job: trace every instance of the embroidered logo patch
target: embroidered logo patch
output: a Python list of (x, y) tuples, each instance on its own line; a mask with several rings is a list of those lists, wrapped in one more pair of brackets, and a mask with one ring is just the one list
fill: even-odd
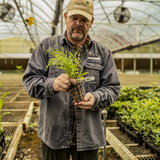
[(82, 6), (86, 7), (88, 5), (86, 1), (86, 3), (84, 2), (82, 1), (84, 0), (76, 0), (74, 4), (75, 5)]
[(88, 54), (90, 55), (94, 55), (94, 53), (89, 52)]

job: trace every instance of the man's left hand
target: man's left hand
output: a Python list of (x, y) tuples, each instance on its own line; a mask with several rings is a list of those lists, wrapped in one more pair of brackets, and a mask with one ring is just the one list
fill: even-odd
[(79, 108), (84, 109), (91, 109), (94, 104), (95, 97), (94, 96), (92, 93), (88, 92), (89, 93), (86, 93), (84, 97), (84, 101), (82, 102), (77, 102), (73, 101), (74, 105), (77, 105)]

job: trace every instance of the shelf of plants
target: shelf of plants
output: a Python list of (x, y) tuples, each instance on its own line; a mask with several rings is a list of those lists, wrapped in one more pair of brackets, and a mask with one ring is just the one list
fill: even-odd
[(20, 101), (38, 101), (38, 100), (34, 98), (29, 96), (27, 92), (24, 90), (21, 92), (20, 93), (20, 94), (16, 96), (17, 97), (13, 100), (17, 102)]
[(154, 154), (150, 153), (150, 150), (146, 149), (145, 146), (140, 146), (132, 140), (124, 133), (121, 131), (120, 131), (119, 127), (113, 127), (109, 128), (109, 126), (106, 130), (106, 139), (107, 141), (115, 150), (121, 157), (122, 159), (126, 160), (158, 160), (157, 156)]
[(6, 95), (3, 99), (4, 102), (8, 102), (6, 101), (10, 102), (14, 101), (15, 97), (17, 97), (20, 93), (21, 91), (22, 93), (23, 87), (21, 86), (17, 87), (7, 84), (8, 85), (4, 84), (6, 85), (2, 85), (3, 81), (1, 84), (0, 95), (0, 97), (7, 92), (8, 92), (7, 97)]
[[(120, 131), (118, 132), (115, 135), (110, 131), (112, 130), (107, 130), (108, 134), (116, 136), (115, 137), (115, 144), (117, 141), (117, 136), (122, 134), (119, 132), (121, 131), (123, 133), (127, 135), (122, 139), (130, 138), (132, 141), (133, 146), (129, 143), (127, 146), (123, 144), (121, 139), (118, 140), (118, 143), (122, 143), (121, 145), (124, 147), (123, 152), (124, 153), (126, 149), (126, 155), (129, 149), (131, 153), (132, 153), (131, 150), (136, 148), (137, 152), (133, 154), (130, 154), (135, 158), (129, 158), (131, 159), (138, 158), (136, 159), (143, 158), (144, 159), (150, 157), (154, 157), (151, 159), (160, 159), (160, 104), (160, 87), (156, 87), (144, 88), (135, 87), (129, 86), (131, 87), (122, 87), (121, 89), (121, 93), (117, 101), (108, 108), (108, 110), (113, 109), (114, 107), (117, 123), (119, 127)], [(147, 155), (142, 153), (140, 153), (141, 156), (135, 154), (137, 153), (141, 151), (142, 151), (142, 147), (146, 149), (145, 154), (147, 151)], [(150, 154), (148, 156), (148, 150)], [(110, 140), (109, 136), (107, 139)], [(111, 145), (115, 145), (113, 144), (111, 143)], [(137, 145), (136, 147), (134, 146)], [(123, 153), (122, 156), (123, 158)]]
[[(19, 92), (13, 96), (9, 102), (4, 102), (4, 98), (6, 98), (13, 89), (11, 86), (12, 89), (8, 91), (7, 92), (8, 88), (2, 88), (0, 98), (0, 159), (3, 160), (14, 160), (14, 159), (19, 141), (22, 133), (23, 129), (25, 130), (28, 126), (32, 113), (34, 105), (34, 102), (10, 102), (12, 101), (20, 94), (23, 89), (17, 90)], [(0, 88), (1, 86), (3, 82), (1, 82), (0, 84)]]
[(2, 114), (6, 112), (10, 112), (11, 114), (12, 115), (8, 114), (4, 115), (3, 116), (1, 119), (2, 125), (6, 125), (11, 123), (12, 124), (22, 124), (24, 130), (27, 129), (32, 113), (34, 105), (34, 102), (4, 102), (4, 104), (1, 110), (1, 114)]
[(27, 109), (28, 110), (31, 103), (30, 101), (27, 101), (23, 102), (3, 102), (3, 106), (2, 109)]
[(0, 97), (4, 94), (9, 91), (9, 92), (3, 99), (4, 102), (8, 102), (21, 101), (37, 101), (37, 99), (30, 97), (26, 91), (25, 91), (23, 86), (14, 86), (10, 87), (12, 86), (8, 84), (4, 84), (6, 85), (2, 85), (0, 91)]
[(14, 159), (16, 152), (17, 148), (22, 132), (22, 125), (18, 125), (6, 124), (8, 125), (3, 125), (3, 128), (5, 132), (5, 143), (4, 147), (0, 147), (0, 159), (3, 160), (14, 160)]

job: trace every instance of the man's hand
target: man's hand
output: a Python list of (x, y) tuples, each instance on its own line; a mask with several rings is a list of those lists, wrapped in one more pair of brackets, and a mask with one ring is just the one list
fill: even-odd
[(84, 97), (84, 101), (82, 102), (77, 102), (73, 101), (74, 105), (77, 105), (79, 108), (84, 109), (91, 109), (94, 104), (95, 97), (94, 96), (92, 93), (88, 92), (89, 93), (86, 93)]
[(56, 78), (53, 83), (53, 89), (56, 91), (61, 91), (68, 92), (69, 86), (72, 84), (74, 84), (75, 86), (76, 82), (76, 81), (68, 76), (69, 75), (63, 74), (62, 74)]

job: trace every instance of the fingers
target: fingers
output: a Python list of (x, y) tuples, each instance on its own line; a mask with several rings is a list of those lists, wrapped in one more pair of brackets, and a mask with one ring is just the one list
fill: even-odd
[(76, 84), (76, 80), (72, 78), (69, 79), (72, 84), (75, 85)]
[(93, 94), (89, 92), (90, 93), (85, 94), (84, 99), (84, 101), (82, 102), (77, 102), (73, 101), (74, 105), (77, 105), (79, 108), (84, 109), (91, 109), (94, 104), (94, 99), (95, 99)]
[(82, 109), (91, 109), (92, 107), (92, 105), (88, 103), (88, 105), (86, 102), (82, 103), (78, 102), (80, 103), (76, 103), (75, 105)]
[(67, 74), (62, 74), (56, 78), (53, 83), (53, 89), (56, 91), (61, 91), (68, 92), (69, 87), (71, 84), (75, 85), (76, 83), (76, 79), (75, 81), (72, 77), (71, 79)]
[(53, 83), (53, 89), (56, 91), (61, 91), (68, 92), (68, 89), (71, 84), (69, 76), (65, 74), (62, 74), (56, 78)]
[(90, 93), (86, 93), (88, 94), (85, 94), (84, 98), (84, 102), (85, 100), (86, 102), (95, 97), (94, 96), (94, 95)]

